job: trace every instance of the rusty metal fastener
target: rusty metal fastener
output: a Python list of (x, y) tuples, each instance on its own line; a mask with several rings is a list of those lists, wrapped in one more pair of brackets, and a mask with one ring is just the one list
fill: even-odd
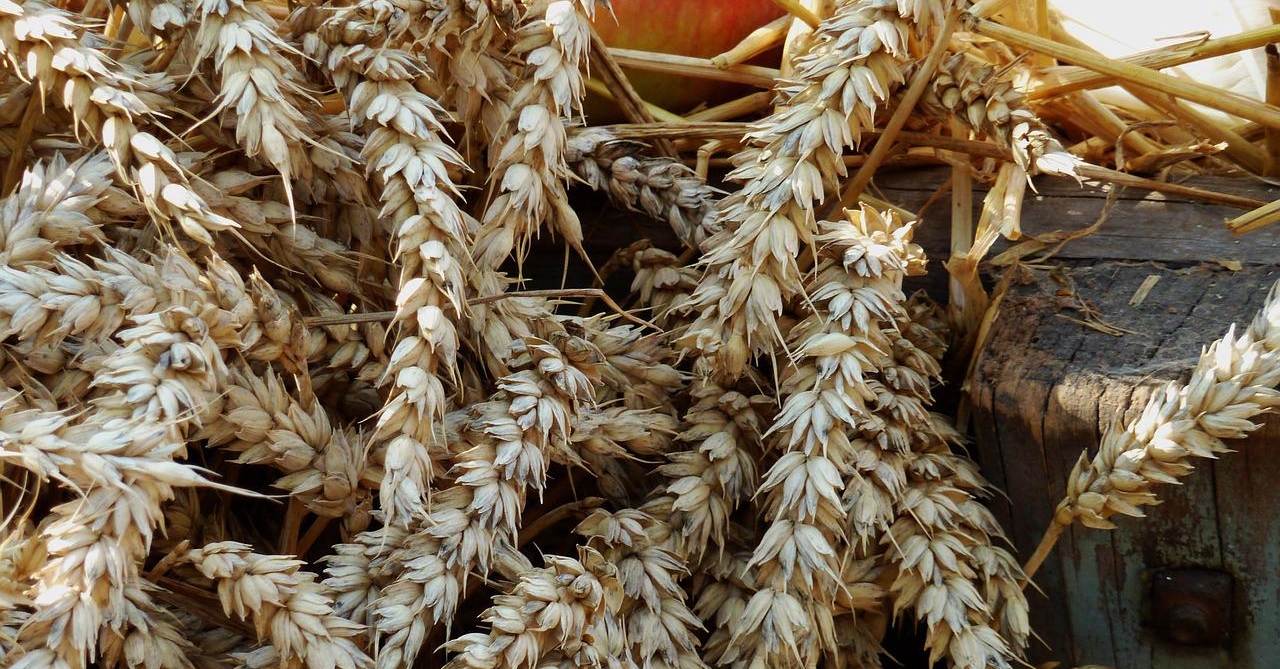
[(1232, 577), (1224, 572), (1199, 568), (1163, 569), (1153, 573), (1151, 585), (1151, 619), (1153, 631), (1164, 640), (1182, 645), (1205, 646), (1225, 644), (1230, 640), (1232, 603)]

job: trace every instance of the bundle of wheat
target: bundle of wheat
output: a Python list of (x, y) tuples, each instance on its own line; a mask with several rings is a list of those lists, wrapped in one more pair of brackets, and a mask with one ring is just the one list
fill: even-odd
[[(1055, 17), (998, 0), (779, 0), (788, 12), (718, 59), (612, 52), (593, 31), (610, 6), (593, 0), (374, 0), (182, 2), (0, 0), (0, 504), (0, 667), (379, 667), (878, 667), (888, 627), (901, 615), (920, 626), (927, 655), (965, 669), (1017, 664), (1030, 636), (1020, 570), (982, 499), (988, 484), (956, 445), (963, 439), (932, 406), (947, 340), (967, 337), (982, 290), (974, 265), (948, 264), (970, 304), (947, 315), (903, 287), (926, 267), (912, 217), (862, 191), (896, 140), (916, 159), (969, 151), (1002, 177), (992, 195), (1014, 212), (1026, 175), (1111, 175), (1081, 158), (1112, 158), (1037, 115), (1069, 103), (1029, 92), (1063, 86), (1086, 126), (1115, 129), (1116, 112), (1078, 90), (1088, 75), (1017, 57), (1004, 43), (1041, 48)], [(1170, 386), (1137, 422), (1109, 434), (1097, 458), (1080, 461), (1055, 528), (1078, 520), (1098, 528), (1155, 500), (1150, 485), (1188, 474), (1187, 457), (1212, 455), (1276, 403), (1276, 296), (1248, 333), (1216, 343), (1186, 386)], [(640, 100), (615, 57), (631, 66), (772, 88), (682, 118)], [(634, 123), (583, 127), (585, 90), (607, 93)], [(1131, 161), (1168, 152), (1168, 135), (1134, 129), (1123, 142)], [(642, 219), (640, 239), (609, 232), (595, 217), (597, 207)], [(1227, 158), (1256, 169), (1261, 148), (1233, 138)], [(1201, 88), (1156, 78), (1161, 91), (1206, 104)], [(1085, 54), (1083, 64), (1132, 84), (1117, 61)], [(1234, 97), (1218, 106), (1254, 121), (1266, 112)], [(785, 42), (778, 69), (743, 62)], [(735, 152), (727, 176), (711, 170), (723, 151)]]

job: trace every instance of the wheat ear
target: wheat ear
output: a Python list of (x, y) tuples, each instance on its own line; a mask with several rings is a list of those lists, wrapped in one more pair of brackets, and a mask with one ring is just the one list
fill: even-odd
[(496, 549), (516, 543), (527, 488), (542, 489), (551, 459), (580, 464), (581, 460), (569, 443), (571, 428), (581, 408), (592, 404), (598, 377), (599, 353), (586, 341), (555, 328), (552, 322), (551, 341), (532, 338), (516, 341), (512, 358), (514, 372), (498, 382), (499, 391), (490, 400), (475, 404), (455, 440), (451, 472), (456, 484), (433, 494), (432, 508), (390, 555), (387, 561), (400, 567), (394, 582), (384, 588), (372, 611), (373, 627), (381, 639), (377, 661), (382, 669), (394, 669), (414, 660), (432, 625), (451, 619), (471, 570), (488, 573)]
[(274, 261), (314, 278), (324, 287), (339, 293), (362, 295), (366, 292), (356, 277), (357, 262), (351, 249), (336, 241), (320, 235), (313, 228), (296, 222), (296, 213), (290, 205), (264, 197), (252, 198), (239, 195), (263, 179), (236, 169), (207, 174), (193, 189), (216, 211), (225, 212), (241, 225), (239, 233), (253, 249), (249, 254), (268, 253)]
[(93, 153), (69, 163), (60, 153), (47, 163), (34, 166), (25, 172), (17, 191), (0, 202), (0, 265), (7, 267), (23, 267), (37, 264), (47, 266), (53, 249), (70, 245), (103, 242), (95, 217), (98, 200), (110, 187), (110, 176), (113, 170), (109, 159), (104, 153)]
[(604, 128), (589, 128), (574, 133), (568, 139), (566, 159), (573, 172), (594, 190), (606, 193), (616, 204), (629, 210), (642, 212), (655, 220), (666, 222), (686, 244), (694, 247), (719, 230), (714, 208), (723, 193), (711, 187), (690, 168), (669, 158), (645, 156), (643, 144), (621, 140)]
[(1012, 152), (1014, 162), (1029, 174), (1046, 173), (1074, 177), (1080, 160), (1065, 149), (1029, 107), (1008, 78), (1000, 75), (992, 65), (979, 62), (971, 55), (958, 53), (945, 60), (932, 80), (922, 103), (924, 108), (937, 114), (950, 114), (975, 130), (987, 135)]
[(734, 511), (753, 494), (758, 483), (755, 463), (767, 415), (774, 401), (762, 395), (752, 396), (699, 379), (689, 388), (693, 404), (683, 417), (684, 427), (677, 440), (687, 448), (669, 454), (667, 463), (657, 470), (667, 481), (663, 492), (671, 498), (672, 510), (669, 521), (680, 541), (679, 551), (691, 565), (701, 561), (710, 548), (720, 553), (728, 548), (730, 524)]
[(302, 501), (310, 511), (320, 516), (343, 519), (345, 524), (358, 523), (353, 529), (361, 532), (369, 521), (358, 512), (380, 480), (365, 463), (362, 445), (354, 435), (333, 425), (325, 410), (313, 398), (308, 407), (287, 392), (280, 378), (269, 370), (259, 376), (239, 367), (231, 373), (223, 415), (193, 436), (198, 439), (207, 439), (210, 446), (221, 446), (240, 454), (235, 462), (273, 466), (287, 474), (274, 484)]
[(371, 666), (372, 662), (353, 642), (361, 627), (334, 614), (331, 599), (323, 586), (316, 583), (314, 574), (300, 570), (302, 562), (287, 557), (255, 554), (248, 545), (235, 542), (220, 542), (187, 552), (182, 558), (191, 563), (206, 577), (214, 581), (225, 613), (245, 620), (252, 618), (259, 640), (270, 644), (256, 650), (246, 664), (252, 666), (273, 666), (282, 669), (358, 669)]
[(307, 148), (312, 142), (301, 108), (305, 103), (315, 104), (304, 91), (297, 69), (289, 58), (302, 55), (278, 36), (276, 21), (258, 5), (239, 0), (204, 0), (195, 3), (196, 41), (196, 62), (211, 60), (220, 81), (214, 114), (234, 109), (236, 138), (250, 158), (260, 156), (277, 169), (283, 178), (287, 195), (292, 205), (292, 178), (306, 178), (311, 170)]
[(903, 81), (911, 36), (932, 26), (942, 2), (867, 2), (847, 0), (836, 3), (833, 15), (822, 22), (813, 35), (811, 51), (796, 60), (795, 81), (781, 82), (776, 89), (783, 104), (774, 114), (756, 124), (744, 141), (750, 147), (738, 155), (732, 178), (743, 183), (743, 188), (724, 199), (717, 211), (717, 227), (724, 228), (703, 243), (706, 277), (694, 294), (691, 307), (698, 316), (682, 341), (712, 359), (712, 368), (735, 377), (743, 373), (750, 356), (771, 350), (786, 334), (776, 325), (785, 302), (796, 295), (803, 283), (797, 261), (803, 247), (812, 244), (816, 228), (814, 208), (846, 173), (841, 157), (845, 148), (855, 146), (862, 129), (872, 127), (876, 108)]
[(32, 603), (25, 591), (31, 578), (46, 558), (44, 544), (36, 539), (34, 527), (27, 520), (18, 520), (8, 524), (8, 531), (0, 542), (0, 652), (5, 656), (15, 656), (20, 652), (17, 646), (19, 631), (28, 618)]
[(608, 327), (599, 316), (576, 321), (585, 331), (585, 337), (601, 354), (603, 363), (599, 366), (602, 387), (596, 397), (601, 404), (621, 397), (625, 406), (637, 409), (660, 408), (667, 404), (668, 397), (682, 389), (689, 377), (670, 365), (675, 356), (667, 338), (630, 325)]
[(706, 666), (699, 655), (696, 634), (702, 627), (701, 621), (687, 608), (684, 590), (677, 584), (687, 571), (684, 561), (676, 554), (665, 548), (671, 536), (671, 528), (657, 517), (638, 509), (626, 509), (612, 513), (598, 508), (576, 527), (575, 532), (587, 537), (590, 545), (600, 550), (603, 557), (616, 567), (624, 596), (617, 610), (609, 612), (614, 624), (612, 646), (621, 646), (632, 664), (642, 669), (696, 669)]
[(38, 84), (39, 94), (58, 101), (72, 113), (76, 124), (101, 142), (114, 163), (119, 180), (132, 187), (153, 218), (163, 226), (175, 221), (186, 235), (205, 244), (212, 244), (211, 233), (236, 227), (235, 221), (215, 213), (195, 192), (175, 154), (156, 137), (139, 129), (133, 119), (155, 115), (141, 94), (149, 85), (144, 76), (106, 58), (96, 46), (98, 40), (75, 23), (74, 15), (36, 0), (25, 0), (20, 4), (7, 1), (0, 5), (0, 58), (20, 79)]
[(933, 663), (946, 656), (951, 666), (976, 669), (1013, 666), (1011, 659), (1025, 647), (1030, 634), (1027, 603), (1021, 591), (1022, 570), (1011, 554), (999, 544), (1005, 540), (1002, 529), (978, 497), (986, 495), (986, 485), (973, 462), (952, 452), (939, 433), (959, 437), (942, 419), (934, 423), (940, 429), (917, 435), (916, 448), (905, 464), (905, 492), (896, 501), (896, 520), (881, 541), (888, 563), (897, 568), (891, 587), (895, 615), (909, 609), (929, 628), (926, 643)]
[(1152, 487), (1161, 483), (1174, 483), (1193, 472), (1192, 458), (1214, 458), (1230, 451), (1223, 439), (1241, 439), (1260, 426), (1254, 419), (1280, 406), (1280, 312), (1280, 281), (1271, 290), (1262, 307), (1246, 330), (1238, 335), (1234, 326), (1202, 353), (1187, 383), (1172, 382), (1155, 392), (1138, 418), (1122, 426), (1117, 420), (1103, 432), (1098, 453), (1091, 459), (1083, 452), (1067, 480), (1067, 494), (1056, 509), (1054, 519), (1025, 568), (1028, 579), (1035, 574), (1065, 528), (1077, 521), (1088, 527), (1113, 530), (1112, 516), (1144, 517), (1142, 507), (1159, 503)]
[(462, 168), (462, 158), (445, 142), (436, 102), (416, 89), (413, 83), (424, 73), (422, 64), (409, 53), (382, 45), (386, 26), (370, 23), (362, 5), (341, 10), (320, 28), (326, 65), (346, 98), (351, 119), (368, 133), (363, 155), (369, 176), (381, 182), (382, 216), (392, 218), (400, 272), (395, 323), (405, 330), (390, 358), (387, 376), (393, 383), (393, 393), (380, 416), (373, 437), (383, 451), (385, 477), (379, 490), (386, 523), (406, 525), (422, 513), (429, 483), (435, 474), (428, 454), (432, 444), (442, 439), (440, 424), (448, 407), (444, 379), (454, 368), (459, 339), (454, 325), (464, 309), (463, 270), (467, 262), (470, 220), (454, 201), (458, 194), (448, 171)]
[(585, 64), (595, 0), (539, 0), (530, 4), (516, 35), (512, 59), (526, 64), (517, 88), (510, 93), (510, 116), (506, 127), (514, 132), (499, 134), (489, 152), (493, 164), (489, 198), (476, 239), (476, 262), (482, 268), (497, 269), (514, 251), (518, 261), (527, 256), (530, 240), (544, 222), (550, 222), (572, 247), (581, 248), (582, 232), (576, 212), (568, 205), (564, 183), (570, 174), (565, 162), (566, 136), (563, 118), (577, 114), (584, 89), (579, 66)]
[(601, 667), (610, 659), (598, 646), (591, 629), (608, 608), (616, 608), (621, 592), (615, 567), (592, 548), (579, 548), (579, 559), (551, 556), (545, 558), (548, 567), (524, 570), (509, 594), (495, 596), (494, 605), (481, 616), (492, 628), (491, 632), (469, 634), (450, 641), (447, 647), (460, 653), (445, 666), (451, 669), (535, 669), (546, 664), (558, 664), (550, 656), (556, 656), (576, 667)]
[[(809, 290), (815, 312), (793, 328), (790, 336), (795, 357), (781, 379), (782, 407), (766, 437), (779, 456), (760, 484), (770, 525), (752, 559), (760, 589), (753, 595), (746, 615), (734, 627), (734, 641), (753, 640), (730, 651), (730, 657), (755, 657), (755, 661), (794, 663), (834, 650), (832, 598), (842, 580), (839, 565), (847, 514), (840, 494), (860, 457), (857, 435), (882, 428), (885, 422), (874, 413), (890, 390), (881, 388), (875, 376), (885, 365), (893, 343), (881, 328), (890, 323), (903, 297), (900, 287), (904, 275), (923, 271), (923, 252), (910, 242), (911, 229), (866, 208), (860, 212), (849, 212), (848, 222), (823, 222), (816, 240), (823, 255)], [(887, 448), (907, 449), (906, 435), (888, 434)]]

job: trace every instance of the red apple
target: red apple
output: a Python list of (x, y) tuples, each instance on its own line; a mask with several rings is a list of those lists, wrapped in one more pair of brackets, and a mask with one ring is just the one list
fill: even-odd
[[(612, 47), (708, 58), (727, 51), (756, 29), (781, 16), (784, 11), (771, 0), (611, 0), (612, 16), (603, 4), (598, 7), (594, 23), (603, 40)], [(710, 106), (750, 93), (752, 89), (733, 84), (659, 73), (627, 69), (626, 73), (643, 99), (675, 113), (684, 113), (704, 103)], [(606, 101), (589, 99), (587, 111), (593, 123), (619, 121), (617, 111)]]

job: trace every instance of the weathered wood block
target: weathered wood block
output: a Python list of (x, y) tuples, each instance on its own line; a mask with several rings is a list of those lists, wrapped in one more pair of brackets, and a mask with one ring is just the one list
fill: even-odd
[[(1118, 414), (1126, 421), (1137, 416), (1151, 392), (1170, 379), (1185, 379), (1202, 348), (1221, 336), (1231, 323), (1247, 324), (1280, 274), (1276, 266), (1255, 266), (1233, 273), (1212, 265), (1173, 270), (1149, 262), (1099, 262), (1034, 273), (1028, 282), (1010, 288), (991, 336), (981, 352), (968, 394), (977, 454), (986, 473), (1009, 497), (991, 501), (1022, 557), (1031, 554), (1065, 489), (1066, 476), (1084, 448), (1094, 454), (1102, 429)], [(1157, 488), (1163, 504), (1152, 508), (1147, 519), (1118, 519), (1119, 529), (1107, 532), (1077, 526), (1068, 532), (1035, 580), (1044, 593), (1031, 593), (1034, 626), (1046, 644), (1033, 648), (1033, 659), (1134, 669), (1192, 667), (1271, 668), (1280, 658), (1280, 456), (1280, 419), (1274, 419), (1249, 439), (1232, 443), (1237, 452), (1215, 461), (1202, 461), (1182, 485)], [(1179, 645), (1161, 635), (1174, 605), (1152, 605), (1153, 579), (1161, 570), (1195, 567), (1228, 575), (1225, 642), (1200, 646)], [(1081, 317), (1066, 293), (1073, 291), (1093, 305), (1106, 323), (1129, 332), (1116, 337), (1068, 320)], [(1144, 301), (1134, 307), (1129, 302), (1145, 278), (1161, 277)], [(1194, 627), (1195, 620), (1173, 622)]]

